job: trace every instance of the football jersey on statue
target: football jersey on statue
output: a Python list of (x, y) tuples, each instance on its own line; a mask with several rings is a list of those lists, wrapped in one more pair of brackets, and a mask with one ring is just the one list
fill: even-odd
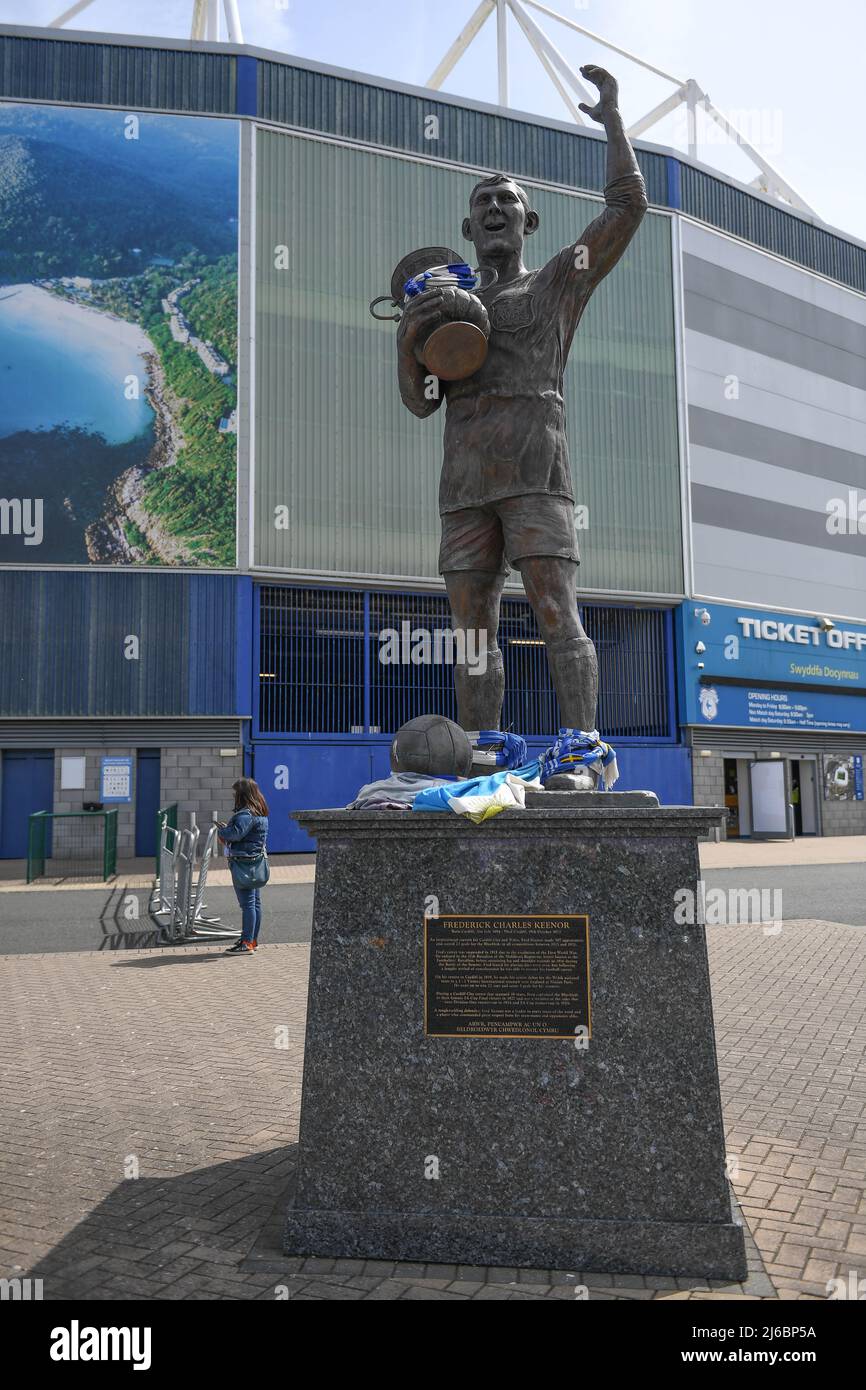
[(444, 457), (439, 496), (440, 514), (482, 505), (508, 497), (537, 493), (573, 499), (563, 396), (563, 373), (576, 328), (594, 288), (622, 254), (640, 222), (644, 207), (644, 184), (640, 175), (629, 175), (606, 186), (606, 207), (574, 245), (564, 248), (542, 268), (524, 273), (503, 287), (492, 286), (477, 294), (489, 312), (491, 327), (486, 361), (472, 377), (445, 385), (447, 415), (444, 436)]

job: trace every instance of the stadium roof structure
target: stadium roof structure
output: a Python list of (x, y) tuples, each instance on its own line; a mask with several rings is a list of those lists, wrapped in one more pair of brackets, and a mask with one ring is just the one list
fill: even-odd
[[(544, 184), (599, 193), (603, 190), (605, 136), (599, 126), (520, 110), (238, 42), (0, 24), (0, 102), (45, 102), (148, 111), (244, 117), (280, 128), (305, 131), (481, 172), (504, 163), (516, 176)], [(677, 149), (641, 136), (635, 141), (652, 206), (674, 210), (866, 295), (866, 242), (823, 219)], [(442, 124), (442, 139), (434, 142), (424, 136), (425, 122), (432, 112)]]
[[(749, 186), (808, 215), (816, 216), (815, 210), (714, 103), (694, 78), (681, 78), (669, 73), (536, 0), (481, 0), (428, 80), (427, 87), (437, 92), (495, 11), (497, 36), (498, 103), (508, 109), (508, 61), (507, 18), (510, 11), (572, 119), (579, 125), (586, 124), (574, 96), (593, 106), (596, 99), (561, 53), (528, 12), (530, 8), (605, 47), (674, 85), (674, 91), (629, 127), (628, 135), (635, 140), (680, 106), (686, 107), (688, 151), (690, 157), (697, 160), (697, 114), (701, 109), (749, 159), (758, 172)], [(193, 0), (190, 37), (193, 41), (220, 41), (220, 0)], [(237, 0), (222, 0), (228, 43), (243, 45), (244, 41)], [(79, 0), (55, 18), (47, 28), (61, 28), (89, 7), (95, 0)]]
[(630, 139), (639, 137), (680, 106), (685, 105), (688, 115), (688, 150), (690, 157), (697, 158), (697, 112), (701, 108), (748, 157), (759, 170), (752, 186), (806, 213), (815, 212), (768, 160), (714, 104), (695, 79), (674, 76), (536, 0), (479, 0), (477, 7), (432, 74), (426, 85), (437, 91), (495, 10), (497, 25), (498, 98), (501, 106), (508, 107), (508, 69), (507, 16), (510, 11), (531, 48), (572, 117), (579, 124), (585, 124), (582, 113), (571, 97), (575, 94), (592, 107), (598, 99), (582, 82), (579, 76), (528, 12), (530, 8), (605, 47), (674, 85), (675, 91), (628, 128)]

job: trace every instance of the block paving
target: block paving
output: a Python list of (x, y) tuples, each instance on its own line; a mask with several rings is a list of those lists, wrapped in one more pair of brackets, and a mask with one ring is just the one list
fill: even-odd
[(826, 922), (792, 922), (774, 936), (756, 925), (708, 928), (729, 1166), (749, 1234), (750, 1272), (745, 1284), (629, 1275), (284, 1257), (280, 1247), (282, 1217), (298, 1131), (308, 946), (264, 943), (253, 960), (233, 960), (199, 947), (127, 952), (12, 955), (1, 958), (5, 1056), (0, 1093), (3, 1151), (0, 1167), (0, 1263), (4, 1277), (42, 1278), (45, 1299), (535, 1300), (825, 1299), (831, 1279), (866, 1280), (866, 1066), (866, 932)]

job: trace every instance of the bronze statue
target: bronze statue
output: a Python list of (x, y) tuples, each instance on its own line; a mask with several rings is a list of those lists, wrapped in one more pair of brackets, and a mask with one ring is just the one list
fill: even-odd
[(442, 528), (440, 559), (456, 629), (475, 630), (486, 649), (486, 668), (482, 674), (457, 664), (455, 678), (459, 722), (466, 730), (499, 729), (504, 687), (502, 655), (497, 643), (500, 599), (509, 564), (519, 569), (545, 643), (563, 726), (588, 731), (595, 729), (598, 677), (595, 649), (580, 623), (576, 594), (577, 544), (563, 402), (563, 372), (573, 336), (591, 294), (624, 253), (647, 208), (645, 187), (617, 105), (618, 84), (606, 70), (590, 64), (580, 70), (599, 90), (598, 104), (579, 108), (605, 127), (607, 138), (606, 207), (572, 246), (566, 247), (539, 270), (526, 270), (523, 259), (524, 240), (539, 227), (539, 218), (517, 181), (496, 173), (473, 187), (462, 235), (474, 244), (479, 273), (496, 272), (487, 288), (475, 291), (490, 319), (486, 358), (473, 376), (439, 383), (440, 390), (430, 391), (430, 371), (419, 356), (433, 329), (445, 320), (478, 320), (471, 295), (461, 288), (433, 287), (408, 302), (397, 334), (399, 390), (405, 406), (421, 418), (448, 402), (439, 500)]

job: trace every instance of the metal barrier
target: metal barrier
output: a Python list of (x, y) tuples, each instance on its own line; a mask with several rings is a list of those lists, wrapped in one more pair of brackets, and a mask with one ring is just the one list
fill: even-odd
[(154, 891), (151, 901), (151, 915), (166, 914), (173, 918), (176, 900), (177, 856), (180, 840), (180, 832), (165, 823), (161, 828), (158, 859), (159, 869)]
[(46, 831), (49, 823), (48, 819), (50, 812), (37, 812), (30, 815), (28, 823), (28, 843), (26, 881), (29, 885), (36, 878), (44, 876), (45, 870), (46, 844)]
[(208, 937), (236, 937), (240, 935), (240, 929), (225, 928), (220, 925), (220, 917), (206, 917), (206, 905), (204, 897), (210, 863), (213, 856), (217, 851), (218, 826), (213, 823), (209, 828), (205, 841), (199, 866), (189, 926), (193, 936)]
[(177, 817), (178, 807), (176, 802), (159, 809), (157, 813), (156, 832), (156, 841), (157, 849), (155, 871), (158, 877), (161, 871), (160, 855), (161, 851), (161, 837), (163, 828), (167, 826), (176, 831), (177, 827)]
[(167, 824), (162, 825), (160, 833), (159, 876), (151, 896), (150, 913), (173, 943), (206, 939), (237, 939), (241, 929), (221, 927), (219, 917), (207, 917), (204, 896), (209, 866), (215, 850), (218, 832), (216, 824), (209, 827), (202, 849), (201, 858), (197, 861), (200, 833), (194, 822), (190, 828), (178, 831)]
[(60, 812), (41, 811), (30, 815), (28, 826), (28, 848), (26, 881), (30, 883), (43, 876), (101, 878), (106, 881), (116, 873), (117, 839), (117, 808), (102, 811)]
[(191, 828), (181, 831), (177, 859), (176, 890), (176, 908), (174, 916), (176, 929), (173, 935), (179, 940), (188, 934), (193, 877), (199, 830), (194, 824)]

